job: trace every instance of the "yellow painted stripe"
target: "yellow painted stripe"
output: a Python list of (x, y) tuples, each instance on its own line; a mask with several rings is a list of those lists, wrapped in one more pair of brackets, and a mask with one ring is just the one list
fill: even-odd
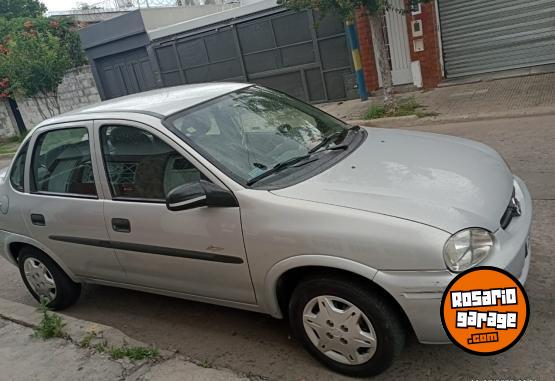
[(362, 69), (360, 54), (358, 49), (354, 49), (353, 51), (352, 49), (352, 56), (355, 70), (357, 71)]

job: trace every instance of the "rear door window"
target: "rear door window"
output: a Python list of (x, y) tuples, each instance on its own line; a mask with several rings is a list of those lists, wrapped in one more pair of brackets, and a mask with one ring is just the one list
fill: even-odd
[(76, 128), (58, 129), (42, 133), (36, 140), (32, 163), (32, 173), (31, 184), (33, 192), (60, 195), (69, 195), (91, 197), (96, 197), (97, 193), (92, 165), (89, 136), (87, 128), (82, 127)]

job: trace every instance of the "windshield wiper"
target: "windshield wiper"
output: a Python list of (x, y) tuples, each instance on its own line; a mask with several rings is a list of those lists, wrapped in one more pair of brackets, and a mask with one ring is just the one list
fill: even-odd
[(310, 150), (309, 149), (309, 154), (312, 154), (316, 152), (322, 148), (322, 147), (326, 147), (334, 141), (337, 140), (343, 136), (343, 138), (348, 134), (349, 130), (350, 129), (343, 129), (345, 130), (335, 132), (323, 138), (323, 140), (315, 146)]
[[(263, 179), (286, 168), (305, 160), (311, 158), (313, 154), (320, 150), (324, 147), (328, 150), (338, 150), (347, 149), (349, 145), (339, 145), (332, 147), (326, 147), (333, 142), (340, 139), (344, 140), (346, 136), (351, 130), (356, 131), (360, 127), (354, 127), (349, 129), (345, 129), (341, 131), (337, 131), (327, 136), (319, 143), (310, 150), (309, 150), (307, 154), (289, 159), (277, 164), (269, 170), (251, 179), (247, 182), (247, 186), (250, 186)], [(257, 166), (258, 168), (262, 169), (261, 167)]]
[(259, 181), (281, 170), (291, 166), (297, 163), (310, 158), (312, 156), (309, 154), (300, 156), (294, 157), (284, 161), (277, 164), (269, 170), (260, 174), (260, 175), (256, 176), (248, 181), (246, 185), (250, 186)]

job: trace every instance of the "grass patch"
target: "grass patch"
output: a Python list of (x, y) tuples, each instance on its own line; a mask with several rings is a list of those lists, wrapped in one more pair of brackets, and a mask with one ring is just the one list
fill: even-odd
[(440, 114), (433, 112), (427, 112), (421, 109), (426, 107), (418, 103), (415, 97), (405, 97), (407, 98), (402, 98), (397, 101), (397, 107), (392, 111), (386, 112), (385, 108), (381, 105), (372, 105), (364, 116), (364, 119), (370, 120), (371, 119), (378, 119), (388, 117), (399, 117), (406, 116), (415, 115), (420, 118), (422, 117), (435, 116)]
[(100, 353), (107, 353), (111, 359), (117, 360), (127, 358), (134, 361), (138, 361), (146, 359), (155, 358), (159, 357), (159, 349), (152, 347), (137, 347), (124, 345), (116, 347), (109, 347), (105, 341), (92, 345), (91, 342), (98, 337), (94, 331), (84, 336), (80, 343), (81, 348), (91, 348)]
[(372, 105), (364, 116), (364, 119), (377, 119), (385, 117), (386, 115), (384, 107), (379, 105)]
[(42, 319), (38, 326), (34, 330), (33, 336), (44, 340), (54, 338), (62, 338), (66, 336), (63, 330), (64, 325), (62, 317), (56, 314), (50, 313), (48, 308), (45, 303), (41, 303), (41, 305), (39, 308), (43, 315)]
[(405, 98), (399, 99), (396, 111), (394, 116), (404, 116), (415, 115), (416, 112), (421, 106), (416, 100), (414, 97), (407, 97), (409, 98)]
[(95, 351), (100, 352), (98, 353), (103, 353), (107, 351), (108, 349), (108, 348), (105, 342), (103, 342), (101, 343), (95, 344), (93, 347)]
[(212, 368), (212, 363), (207, 360), (205, 360), (197, 364), (201, 367), (204, 368)]
[(19, 142), (8, 142), (4, 143), (0, 143), (0, 154), (6, 154), (15, 153), (17, 150), (20, 144)]
[(138, 361), (146, 359), (155, 358), (159, 356), (159, 352), (157, 348), (149, 347), (136, 347), (123, 346), (119, 347), (110, 347), (107, 351), (111, 358), (116, 360), (121, 359), (126, 357), (134, 361)]
[(0, 154), (6, 154), (15, 153), (17, 150), (19, 146), (24, 139), (26, 135), (27, 134), (23, 135), (16, 135), (8, 138), (2, 139), (0, 141)]
[(91, 344), (91, 341), (96, 338), (96, 334), (93, 330), (93, 332), (87, 333), (82, 339), (79, 344), (80, 347), (85, 348), (90, 348)]

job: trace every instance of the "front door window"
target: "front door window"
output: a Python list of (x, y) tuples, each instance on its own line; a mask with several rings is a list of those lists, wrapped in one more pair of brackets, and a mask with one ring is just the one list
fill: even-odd
[(178, 186), (188, 183), (200, 181), (202, 175), (191, 163), (166, 143), (149, 132), (138, 128), (127, 126), (103, 126), (100, 132), (101, 143), (107, 176), (111, 191), (114, 200), (142, 200), (163, 202), (169, 192)]

